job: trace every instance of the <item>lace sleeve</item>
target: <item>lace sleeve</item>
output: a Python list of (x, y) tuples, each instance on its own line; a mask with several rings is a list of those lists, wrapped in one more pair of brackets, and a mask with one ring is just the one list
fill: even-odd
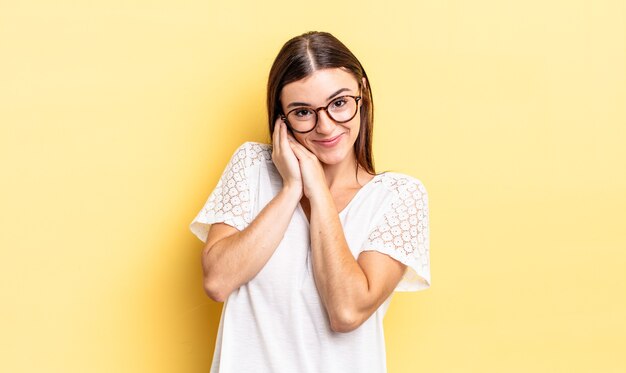
[(200, 211), (190, 225), (190, 229), (201, 241), (206, 242), (210, 225), (216, 223), (224, 223), (232, 226), (241, 231), (249, 225), (252, 219), (253, 195), (250, 190), (250, 182), (248, 178), (247, 171), (250, 167), (262, 161), (270, 158), (270, 154), (263, 144), (246, 142), (236, 150), (222, 174), (217, 185)]
[(425, 187), (418, 179), (394, 176), (388, 178), (385, 182), (395, 195), (391, 204), (380, 220), (371, 230), (362, 250), (374, 250), (385, 254), (407, 265), (407, 271), (394, 291), (418, 291), (430, 287), (429, 228), (428, 196)]

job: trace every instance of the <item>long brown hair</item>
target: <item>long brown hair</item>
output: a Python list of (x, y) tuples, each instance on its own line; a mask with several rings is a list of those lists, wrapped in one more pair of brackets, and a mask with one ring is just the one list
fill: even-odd
[[(354, 150), (358, 165), (365, 169), (369, 174), (375, 174), (375, 170), (372, 152), (373, 120), (373, 100), (369, 80), (363, 66), (347, 47), (331, 34), (326, 32), (307, 32), (286, 42), (275, 59), (270, 71), (267, 88), (267, 105), (270, 137), (273, 132), (276, 119), (282, 114), (280, 95), (283, 87), (292, 82), (297, 81), (311, 75), (315, 71), (327, 68), (341, 68), (352, 74), (357, 81), (361, 89), (360, 128), (358, 137), (354, 145)], [(362, 84), (365, 77), (365, 85)]]

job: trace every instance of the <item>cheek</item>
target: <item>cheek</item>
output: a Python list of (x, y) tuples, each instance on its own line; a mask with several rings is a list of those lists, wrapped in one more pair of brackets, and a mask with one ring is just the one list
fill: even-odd
[(361, 122), (360, 118), (355, 118), (355, 119), (351, 127), (351, 131), (353, 132), (352, 136), (358, 136), (359, 133), (361, 128)]

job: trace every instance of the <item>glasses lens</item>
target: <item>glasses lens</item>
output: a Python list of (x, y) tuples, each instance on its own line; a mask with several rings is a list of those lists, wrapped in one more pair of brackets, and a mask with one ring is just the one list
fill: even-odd
[(317, 116), (315, 111), (310, 108), (303, 107), (292, 110), (287, 116), (287, 119), (292, 128), (298, 131), (307, 131), (311, 129), (315, 126), (317, 120)]
[(338, 122), (346, 122), (352, 119), (355, 115), (357, 111), (357, 103), (355, 99), (346, 95), (345, 97), (340, 97), (331, 102), (328, 107), (328, 112), (332, 119)]

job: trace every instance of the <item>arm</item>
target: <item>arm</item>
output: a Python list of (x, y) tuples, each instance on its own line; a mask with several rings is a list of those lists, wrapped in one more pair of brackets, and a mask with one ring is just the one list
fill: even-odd
[(315, 282), (329, 317), (332, 330), (339, 332), (348, 332), (354, 330), (370, 317), (389, 296), (403, 276), (406, 266), (387, 255), (372, 251), (362, 252), (356, 261), (348, 246), (336, 209), (330, 193), (321, 193), (321, 195), (311, 201), (311, 242), (312, 258)]
[(326, 184), (321, 164), (313, 154), (294, 140), (290, 146), (298, 158), (302, 174), (304, 194), (311, 200), (310, 234), (313, 270), (316, 286), (328, 315), (332, 330), (339, 332), (348, 332), (355, 329), (371, 316), (374, 311), (387, 299), (401, 279), (406, 269), (406, 265), (384, 254), (376, 252), (362, 252), (356, 261), (347, 244), (335, 204)]
[(272, 159), (283, 179), (283, 188), (244, 230), (240, 231), (226, 224), (218, 223), (212, 225), (208, 234), (206, 244), (202, 252), (202, 262), (205, 292), (214, 300), (222, 302), (229, 296), (231, 292), (252, 279), (263, 268), (282, 239), (293, 214), (303, 193), (300, 173), (297, 159), (288, 146), (286, 127), (276, 124), (273, 136)]
[(202, 262), (205, 292), (215, 301), (222, 302), (226, 299), (232, 291), (254, 278), (267, 262), (282, 239), (294, 211), (300, 198), (300, 190), (287, 187), (281, 190), (276, 196), (242, 232), (226, 224), (218, 223), (211, 226), (207, 239), (205, 247), (202, 252)]

